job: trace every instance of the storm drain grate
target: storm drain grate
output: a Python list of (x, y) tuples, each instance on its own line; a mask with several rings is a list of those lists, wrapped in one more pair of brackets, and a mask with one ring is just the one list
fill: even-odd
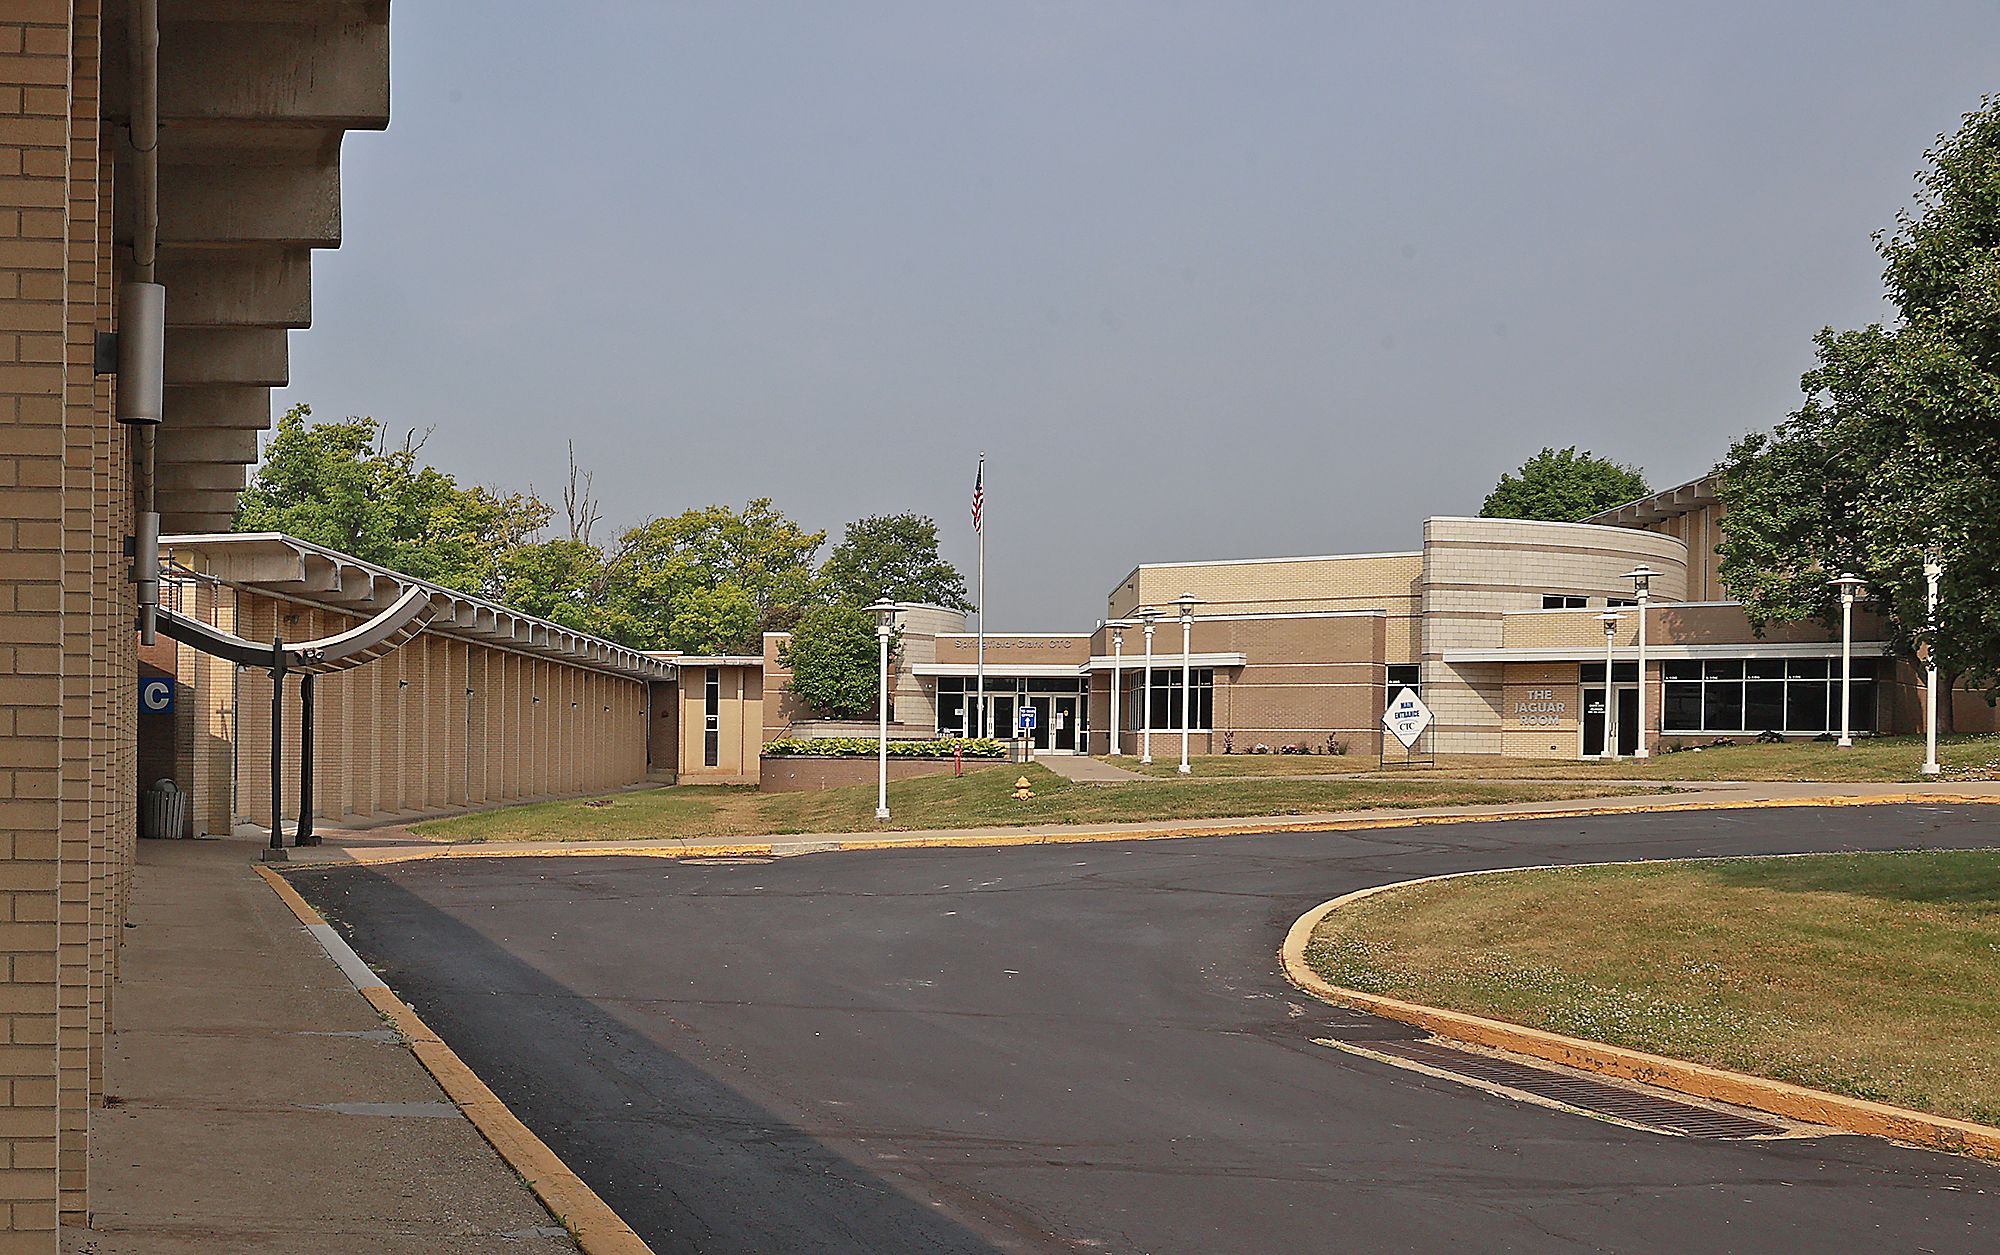
[(1432, 1041), (1377, 1041), (1366, 1043), (1369, 1051), (1398, 1058), (1449, 1073), (1524, 1092), (1604, 1116), (1695, 1137), (1723, 1139), (1781, 1135), (1787, 1130), (1772, 1124), (1507, 1060), (1460, 1050)]

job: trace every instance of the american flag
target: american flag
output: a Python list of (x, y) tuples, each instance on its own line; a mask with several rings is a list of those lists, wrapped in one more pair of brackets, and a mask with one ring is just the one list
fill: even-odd
[(981, 531), (981, 522), (983, 506), (983, 453), (980, 458), (971, 501), (971, 516), (975, 532)]

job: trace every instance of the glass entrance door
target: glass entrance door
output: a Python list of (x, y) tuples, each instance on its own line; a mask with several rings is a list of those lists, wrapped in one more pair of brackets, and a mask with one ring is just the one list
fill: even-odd
[[(1610, 732), (1617, 756), (1628, 757), (1635, 753), (1639, 743), (1638, 691), (1636, 686), (1617, 685), (1613, 689), (1613, 704)], [(1587, 758), (1605, 757), (1606, 721), (1606, 692), (1602, 686), (1585, 686), (1582, 691), (1582, 755)]]
[(1058, 752), (1077, 752), (1079, 744), (1080, 725), (1079, 718), (1079, 701), (1078, 697), (1058, 696), (1053, 699), (1051, 747)]
[(1588, 758), (1604, 757), (1606, 727), (1607, 723), (1606, 690), (1600, 687), (1585, 687), (1582, 691), (1582, 756)]

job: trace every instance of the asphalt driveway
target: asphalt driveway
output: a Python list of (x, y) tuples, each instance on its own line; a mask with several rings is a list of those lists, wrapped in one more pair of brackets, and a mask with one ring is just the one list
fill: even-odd
[(1673, 813), (1080, 845), (874, 851), (699, 864), (644, 857), (476, 858), (301, 871), (294, 882), (519, 1114), (660, 1252), (1307, 1252), (1993, 1252), (2000, 1229), (2000, 1168), (1857, 1136), (1729, 1143), (1656, 1135), (1520, 1102), (1313, 1045), (1313, 1036), (1401, 1035), (1407, 1029), (1306, 1000), (1282, 979), (1276, 952), (1287, 926), (1314, 903), (1359, 887), (1440, 872), (1541, 863), (1831, 850), (2000, 845), (2000, 807), (1908, 805)]

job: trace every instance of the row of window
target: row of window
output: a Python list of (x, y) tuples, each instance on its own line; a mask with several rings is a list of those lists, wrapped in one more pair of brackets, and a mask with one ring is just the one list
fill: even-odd
[[(1150, 691), (1150, 720), (1146, 720), (1148, 691), (1145, 668), (1126, 673), (1126, 690), (1120, 718), (1129, 731), (1177, 731), (1181, 729), (1184, 707), (1181, 668), (1155, 668), (1152, 672)], [(1193, 702), (1187, 707), (1190, 731), (1206, 731), (1212, 728), (1213, 704), (1213, 669), (1196, 667), (1189, 672)]]
[[(1667, 661), (1662, 664), (1663, 694), (1662, 731), (1736, 733), (1770, 731), (1817, 734), (1840, 728), (1841, 667), (1838, 660), (1814, 658), (1693, 661)], [(1877, 659), (1854, 659), (1848, 726), (1855, 731), (1873, 731), (1876, 720)]]
[[(1086, 681), (1080, 678), (1029, 678), (989, 675), (984, 682), (984, 692), (989, 696), (1019, 692), (1038, 693), (1077, 693), (1085, 691)], [(978, 677), (940, 677), (938, 681), (938, 693), (976, 693), (980, 687)]]
[[(1544, 594), (1542, 601), (1542, 609), (1580, 609), (1587, 608), (1589, 601), (1588, 597), (1573, 595)], [(1635, 599), (1608, 597), (1602, 602), (1607, 608), (1636, 607), (1638, 603)]]

